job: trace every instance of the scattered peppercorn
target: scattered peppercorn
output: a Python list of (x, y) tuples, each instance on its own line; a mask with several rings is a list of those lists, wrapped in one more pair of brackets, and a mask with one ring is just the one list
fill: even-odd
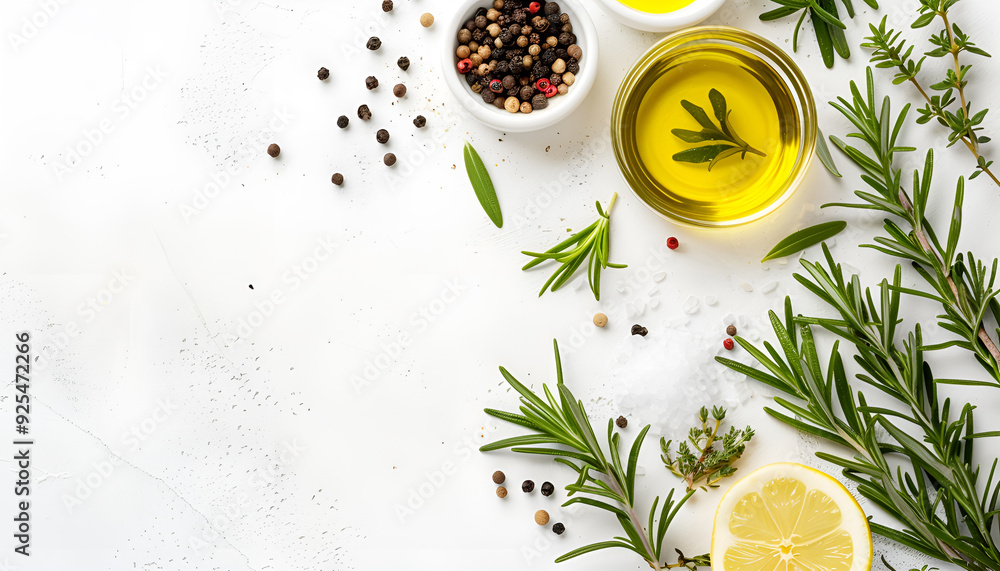
[(410, 65), (410, 61), (409, 58), (404, 56), (399, 58), (397, 62), (398, 67), (404, 71), (406, 71)]
[(505, 480), (505, 476), (504, 472), (498, 470), (492, 474), (492, 479), (495, 484), (503, 484)]
[(344, 181), (344, 176), (340, 173), (335, 173), (332, 177), (331, 182), (332, 180), (332, 183), (338, 186), (342, 185)]
[(504, 498), (507, 496), (508, 492), (506, 488), (502, 486), (499, 486), (496, 491), (496, 495), (500, 498)]
[(343, 115), (338, 118), (337, 122), (337, 126), (342, 129), (346, 128), (349, 124), (349, 119), (347, 116)]
[(413, 124), (418, 128), (423, 128), (426, 124), (426, 119), (423, 115), (419, 115), (413, 120)]
[(397, 98), (401, 98), (406, 95), (407, 90), (406, 86), (401, 83), (395, 85), (393, 89), (393, 93)]
[(383, 161), (386, 166), (393, 166), (396, 162), (396, 156), (392, 153), (387, 153), (384, 157)]
[(390, 136), (388, 131), (384, 129), (381, 129), (377, 131), (376, 137), (377, 141), (381, 144), (386, 144), (389, 140)]
[(727, 334), (728, 335), (732, 337), (736, 335), (738, 331), (735, 325), (729, 325), (726, 330)]
[(606, 314), (602, 313), (596, 313), (593, 318), (593, 323), (598, 327), (602, 327), (602, 328), (606, 326), (608, 322), (608, 318)]
[(326, 80), (330, 77), (330, 73), (328, 69), (324, 67), (321, 67), (318, 71), (317, 75), (319, 80)]
[(381, 40), (377, 37), (371, 37), (366, 44), (367, 49), (374, 51), (380, 49), (382, 44)]
[(646, 336), (648, 333), (648, 329), (638, 324), (634, 324), (631, 329), (631, 334), (634, 335)]
[(525, 493), (529, 493), (533, 491), (534, 489), (534, 482), (531, 480), (525, 480), (522, 484), (522, 491)]
[(735, 346), (734, 340), (730, 338), (726, 338), (723, 343), (725, 349), (728, 350), (733, 350)]
[(423, 27), (427, 28), (433, 25), (434, 21), (434, 16), (430, 13), (423, 13), (420, 18), (420, 22)]
[(372, 117), (372, 113), (367, 105), (361, 105), (358, 109), (358, 117), (363, 120), (370, 120)]
[(546, 481), (542, 485), (540, 489), (541, 494), (546, 497), (551, 496), (554, 492), (554, 486), (551, 482)]
[(267, 150), (267, 154), (272, 157), (278, 157), (280, 153), (280, 149), (279, 145), (273, 143), (268, 146)]
[(666, 242), (667, 247), (672, 250), (676, 250), (679, 246), (679, 242), (677, 238), (673, 237), (669, 237)]
[(544, 510), (538, 510), (534, 515), (535, 522), (539, 525), (546, 525), (549, 520), (549, 514)]
[(627, 427), (628, 423), (627, 419), (623, 416), (619, 416), (616, 421), (616, 425), (620, 428), (623, 429)]
[(384, 0), (382, 3), (382, 10), (387, 13), (392, 11), (393, 9), (393, 1), (391, 0)]
[(560, 535), (561, 535), (565, 532), (565, 528), (564, 524), (560, 523), (557, 523), (552, 526), (552, 530), (555, 534)]
[(372, 90), (378, 88), (379, 83), (376, 77), (372, 76), (368, 76), (365, 81), (365, 84), (368, 90)]

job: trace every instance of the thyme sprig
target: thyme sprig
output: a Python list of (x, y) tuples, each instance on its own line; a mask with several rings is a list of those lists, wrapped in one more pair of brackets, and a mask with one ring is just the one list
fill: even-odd
[(523, 272), (549, 260), (558, 261), (560, 265), (542, 287), (539, 296), (543, 295), (550, 288), (554, 292), (567, 283), (584, 261), (588, 260), (588, 281), (596, 299), (600, 301), (601, 272), (607, 268), (626, 268), (626, 265), (609, 262), (610, 240), (610, 216), (618, 196), (615, 192), (605, 212), (599, 201), (595, 204), (600, 217), (594, 223), (543, 253), (525, 251), (521, 253), (536, 258), (522, 267)]
[(902, 173), (895, 165), (896, 154), (915, 149), (898, 145), (898, 138), (909, 109), (909, 104), (894, 118), (888, 96), (878, 105), (875, 97), (872, 68), (867, 71), (867, 91), (864, 97), (855, 82), (851, 83), (852, 100), (841, 98), (833, 104), (856, 128), (848, 137), (862, 141), (860, 149), (834, 137), (833, 141), (863, 172), (862, 179), (873, 192), (855, 191), (861, 203), (824, 205), (878, 210), (890, 216), (883, 225), (888, 236), (875, 237), (874, 243), (865, 246), (910, 262), (929, 287), (921, 290), (900, 287), (901, 292), (938, 301), (945, 312), (938, 317), (940, 326), (955, 335), (955, 339), (922, 349), (931, 350), (956, 346), (972, 352), (993, 379), (992, 383), (977, 381), (938, 381), (960, 384), (982, 384), (1000, 387), (1000, 352), (996, 340), (1000, 335), (1000, 330), (988, 331), (986, 325), (988, 315), (1000, 321), (998, 277), (998, 259), (984, 265), (971, 252), (964, 256), (958, 252), (958, 243), (962, 229), (964, 194), (964, 178), (958, 180), (948, 232), (942, 242), (926, 215), (932, 184), (934, 160), (933, 152), (928, 152), (922, 172), (914, 172), (911, 193), (902, 188)]
[(678, 551), (680, 558), (676, 564), (663, 563), (663, 546), (668, 528), (680, 509), (695, 491), (689, 491), (675, 501), (672, 489), (661, 504), (659, 495), (654, 500), (646, 518), (640, 518), (635, 501), (637, 467), (640, 450), (649, 426), (642, 429), (629, 448), (627, 460), (623, 461), (621, 435), (614, 431), (615, 423), (609, 418), (606, 449), (600, 444), (582, 403), (571, 392), (564, 382), (558, 344), (554, 342), (557, 381), (555, 394), (546, 385), (542, 385), (544, 397), (537, 395), (517, 380), (502, 366), (499, 371), (520, 396), (520, 414), (490, 409), (484, 411), (491, 416), (529, 429), (530, 434), (504, 439), (481, 447), (483, 452), (510, 448), (512, 452), (551, 456), (577, 473), (577, 481), (565, 487), (571, 497), (562, 506), (581, 504), (603, 510), (615, 516), (624, 532), (623, 536), (577, 548), (557, 558), (555, 562), (562, 562), (586, 553), (609, 548), (623, 548), (638, 554), (655, 570), (677, 567), (696, 569), (698, 564), (707, 565), (708, 555), (686, 558)]
[[(857, 275), (846, 278), (824, 245), (827, 267), (803, 260), (806, 275), (795, 274), (797, 280), (839, 314), (837, 318), (794, 316), (790, 299), (786, 298), (784, 322), (772, 311), (769, 315), (779, 347), (764, 342), (764, 351), (738, 336), (737, 341), (763, 367), (762, 371), (720, 356), (717, 361), (785, 393), (773, 400), (785, 410), (764, 409), (769, 415), (791, 426), (847, 448), (839, 453), (817, 452), (817, 456), (841, 467), (845, 477), (857, 483), (859, 493), (886, 511), (904, 528), (900, 530), (872, 521), (871, 531), (925, 554), (972, 571), (1000, 571), (1000, 553), (994, 540), (1000, 483), (994, 459), (986, 479), (973, 459), (973, 445), (978, 438), (997, 434), (974, 432), (973, 404), (953, 406), (950, 399), (940, 399), (937, 382), (923, 356), (920, 326), (900, 339), (899, 324), (901, 270), (898, 265), (892, 282), (884, 279), (875, 291), (863, 289)], [(855, 378), (889, 396), (892, 406), (870, 406), (863, 392), (848, 378), (840, 348), (840, 340), (855, 345), (855, 360), (862, 370)], [(814, 325), (839, 336), (827, 360), (821, 359), (812, 334)]]
[[(691, 428), (687, 441), (680, 441), (675, 457), (672, 451), (672, 442), (661, 438), (660, 444), (662, 453), (661, 458), (671, 472), (685, 481), (688, 492), (700, 488), (706, 490), (719, 487), (719, 481), (734, 474), (737, 469), (732, 466), (742, 455), (755, 432), (749, 426), (741, 430), (731, 426), (729, 432), (720, 433), (727, 411), (717, 406), (712, 409), (711, 415), (713, 422), (709, 423), (709, 410), (703, 406), (698, 413), (699, 426)], [(721, 438), (721, 449), (715, 448)]]
[(738, 135), (730, 120), (732, 110), (728, 109), (727, 102), (722, 93), (715, 89), (710, 89), (709, 96), (718, 125), (714, 123), (703, 108), (687, 100), (682, 100), (681, 105), (702, 128), (701, 132), (683, 129), (672, 129), (672, 134), (686, 143), (697, 144), (711, 141), (715, 144), (696, 146), (677, 153), (672, 156), (674, 161), (692, 163), (708, 163), (709, 172), (719, 162), (727, 158), (738, 154), (745, 160), (747, 153), (765, 157), (765, 153), (753, 147)]
[[(793, 51), (797, 51), (799, 32), (807, 16), (811, 18), (824, 63), (827, 68), (833, 68), (837, 54), (847, 60), (850, 56), (850, 48), (844, 32), (846, 25), (841, 19), (836, 0), (772, 0), (781, 6), (764, 13), (759, 17), (763, 21), (772, 21), (799, 14), (793, 37)], [(854, 19), (855, 13), (852, 0), (841, 0), (849, 17)], [(877, 0), (864, 0), (867, 5), (874, 9), (878, 9)]]
[[(969, 176), (972, 180), (984, 172), (1000, 187), (1000, 181), (991, 170), (992, 162), (983, 155), (981, 146), (989, 142), (991, 138), (979, 134), (989, 109), (974, 112), (966, 92), (972, 66), (961, 62), (962, 53), (967, 53), (989, 58), (990, 54), (975, 45), (959, 26), (950, 22), (949, 11), (959, 0), (921, 0), (917, 18), (912, 24), (911, 28), (923, 28), (940, 19), (944, 29), (928, 39), (933, 49), (926, 52), (918, 59), (913, 58), (914, 45), (908, 45), (901, 32), (887, 28), (885, 17), (878, 26), (869, 24), (871, 34), (861, 46), (872, 50), (870, 60), (877, 68), (896, 69), (893, 84), (911, 83), (926, 103), (919, 111), (918, 123), (925, 124), (934, 121), (951, 130), (948, 136), (949, 147), (961, 141), (976, 160), (976, 170)], [(919, 76), (924, 63), (927, 58), (951, 58), (952, 62), (943, 79), (926, 86), (921, 81)]]

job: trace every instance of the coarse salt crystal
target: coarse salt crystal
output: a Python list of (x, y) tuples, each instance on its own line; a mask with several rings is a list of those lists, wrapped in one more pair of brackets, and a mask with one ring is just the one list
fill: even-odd
[(653, 277), (653, 281), (658, 283), (663, 281), (665, 280), (667, 276), (666, 272), (664, 272), (660, 271), (653, 274), (652, 279)]
[(751, 284), (745, 281), (744, 281), (739, 284), (739, 285), (744, 291), (748, 292), (752, 292), (754, 288)]
[(718, 298), (714, 296), (706, 296), (705, 301), (706, 305), (711, 306), (715, 306), (718, 302)]
[(684, 302), (682, 307), (685, 313), (692, 314), (696, 313), (700, 308), (700, 300), (693, 296), (689, 296)]
[(765, 294), (773, 292), (778, 286), (778, 281), (769, 281), (761, 286), (761, 292)]

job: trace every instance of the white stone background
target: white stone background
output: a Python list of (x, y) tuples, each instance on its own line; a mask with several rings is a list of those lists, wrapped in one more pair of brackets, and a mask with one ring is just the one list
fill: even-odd
[[(761, 254), (791, 230), (822, 220), (847, 218), (851, 230), (836, 239), (835, 254), (874, 284), (891, 270), (892, 261), (856, 246), (878, 230), (878, 217), (818, 210), (818, 204), (844, 197), (861, 182), (842, 157), (845, 179), (833, 180), (816, 162), (794, 199), (765, 221), (730, 231), (697, 231), (668, 224), (643, 207), (621, 181), (606, 137), (613, 95), (629, 64), (660, 37), (620, 27), (589, 0), (602, 42), (599, 82), (575, 118), (541, 134), (499, 134), (456, 112), (456, 103), (440, 84), (439, 56), (451, 3), (444, 0), (397, 0), (393, 14), (382, 14), (379, 0), (331, 1), (180, 0), (168, 2), (13, 0), (1, 3), (0, 174), (1, 361), (13, 368), (13, 332), (31, 330), (35, 355), (47, 355), (34, 369), (33, 557), (14, 556), (8, 519), (0, 561), (7, 569), (368, 570), (551, 569), (558, 553), (617, 533), (609, 517), (560, 510), (557, 500), (515, 491), (522, 478), (566, 484), (569, 472), (547, 461), (473, 451), (481, 443), (517, 432), (485, 417), (482, 407), (510, 408), (516, 402), (496, 370), (501, 363), (533, 386), (552, 380), (551, 339), (562, 340), (568, 382), (589, 405), (597, 424), (618, 413), (610, 383), (613, 350), (636, 320), (655, 330), (683, 317), (686, 298), (718, 297), (717, 310), (689, 314), (689, 329), (721, 338), (724, 312), (758, 322), (790, 292), (804, 313), (817, 306), (790, 278), (796, 264), (758, 264)], [(605, 299), (597, 304), (585, 287), (536, 298), (546, 272), (522, 273), (520, 249), (543, 247), (594, 218), (593, 201), (607, 201), (615, 190), (622, 195), (614, 214), (612, 257), (632, 266), (605, 274)], [(730, 415), (759, 429), (741, 468), (807, 458), (815, 445), (763, 416), (764, 391), (755, 386), (755, 397)], [(807, 29), (797, 59), (818, 95), (822, 127), (842, 137), (848, 125), (824, 103), (863, 77), (864, 55), (826, 70)], [(907, 125), (904, 140), (939, 152), (937, 197), (931, 217), (946, 218), (954, 179), (972, 170), (963, 148), (944, 149), (942, 129)], [(489, 163), (508, 222), (500, 231), (481, 214), (461, 166), (461, 141), (470, 139)], [(996, 189), (983, 177), (968, 188), (965, 246), (996, 257)], [(697, 495), (666, 542), (690, 553), (707, 552), (717, 493)], [(790, 48), (792, 22), (760, 23), (765, 0), (732, 0), (708, 22), (745, 27)], [(967, 0), (955, 8), (956, 18), (984, 49), (1000, 53), (1000, 39), (990, 30), (999, 10), (988, 0)], [(864, 8), (849, 29), (851, 44), (860, 44), (863, 26), (888, 13), (892, 26), (906, 26), (915, 1), (886, 0), (880, 14)], [(659, 464), (652, 438), (644, 454), (643, 501), (677, 484)], [(970, 93), (977, 108), (999, 104), (994, 62), (978, 62)], [(566, 571), (646, 566), (626, 552), (603, 552), (560, 565)], [(666, 272), (658, 306), (631, 320), (625, 310), (652, 285), (646, 263)], [(13, 512), (11, 449), (5, 448), (1, 512)], [(337, 130), (335, 120), (365, 102), (376, 119)], [(559, 538), (530, 521), (541, 506), (569, 529)], [(272, 294), (283, 300), (250, 332), (238, 330)], [(490, 473), (505, 469), (513, 492), (504, 502), (495, 498)], [(948, 391), (995, 411), (997, 391)], [(879, 89), (900, 105), (913, 95), (878, 74)], [(76, 161), (69, 153), (103, 124), (108, 132)], [(4, 388), (0, 431), (12, 430), (12, 386)], [(906, 326), (936, 309), (907, 299)], [(384, 366), (358, 391), (350, 379), (376, 361)], [(540, 191), (569, 168), (573, 183), (557, 192)], [(598, 309), (609, 313), (611, 325), (597, 332), (587, 324)], [(423, 11), (437, 14), (439, 24), (426, 31), (416, 22)], [(390, 87), (400, 79), (410, 87), (405, 99), (396, 102)], [(377, 54), (361, 48), (373, 33), (385, 41)], [(380, 126), (393, 132), (387, 149), (373, 141)], [(388, 149), (401, 158), (391, 172), (379, 162)], [(273, 140), (284, 150), (276, 161), (262, 151)], [(373, 73), (383, 84), (368, 94), (362, 80)], [(675, 253), (662, 248), (670, 234), (683, 243)], [(429, 128), (417, 132), (409, 121), (420, 112)], [(340, 190), (328, 182), (336, 170), (348, 178)], [(393, 64), (403, 54), (413, 62), (405, 74)], [(330, 82), (316, 81), (319, 66), (332, 69)], [(980, 429), (997, 429), (994, 418), (983, 414)], [(410, 340), (402, 351), (391, 348), (401, 334)], [(918, 562), (896, 553), (899, 567)]]

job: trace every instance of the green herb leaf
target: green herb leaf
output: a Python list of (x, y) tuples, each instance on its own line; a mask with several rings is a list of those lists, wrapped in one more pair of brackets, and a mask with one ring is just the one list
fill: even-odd
[(494, 224), (500, 229), (503, 225), (503, 218), (499, 203), (494, 186), (485, 165), (477, 152), (467, 141), (464, 148), (464, 158), (468, 175), (478, 200), (486, 213)]
[(816, 153), (821, 162), (828, 171), (836, 177), (840, 178), (842, 175), (839, 171), (835, 163), (823, 132), (820, 130), (818, 134)]
[(753, 148), (737, 135), (730, 121), (732, 111), (728, 109), (726, 99), (722, 93), (713, 88), (708, 94), (715, 116), (719, 122), (718, 126), (710, 119), (704, 109), (686, 100), (682, 100), (681, 105), (703, 128), (701, 132), (682, 129), (672, 129), (672, 134), (687, 143), (697, 143), (709, 141), (724, 141), (724, 143), (694, 147), (674, 154), (672, 158), (676, 161), (696, 164), (707, 163), (709, 172), (720, 161), (738, 154), (745, 159), (747, 153), (766, 156), (763, 152)]
[(843, 231), (848, 225), (843, 221), (831, 221), (800, 230), (783, 239), (761, 260), (762, 262), (794, 254), (828, 239)]

